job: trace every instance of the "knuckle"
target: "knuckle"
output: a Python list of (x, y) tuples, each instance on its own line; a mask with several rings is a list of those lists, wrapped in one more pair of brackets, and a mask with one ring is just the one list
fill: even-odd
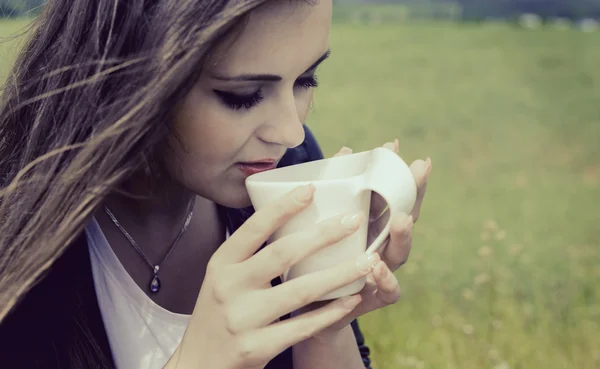
[(306, 324), (300, 332), (298, 338), (302, 341), (309, 339), (314, 336), (320, 331), (320, 327), (316, 326), (313, 324)]
[(305, 290), (299, 291), (296, 294), (298, 301), (298, 303), (302, 305), (300, 306), (305, 306), (315, 301), (320, 295), (320, 291), (317, 290), (319, 289), (314, 288), (310, 288)]
[(279, 243), (276, 243), (267, 248), (269, 255), (269, 259), (271, 259), (271, 262), (282, 267), (286, 269), (290, 267), (292, 262), (290, 258), (289, 252), (287, 252), (283, 246)]
[(386, 297), (382, 298), (382, 302), (383, 301), (385, 305), (393, 305), (397, 303), (400, 299), (401, 295), (401, 292), (399, 286), (396, 286), (392, 292)]
[(320, 238), (322, 243), (329, 244), (341, 238), (345, 233), (344, 229), (339, 225), (339, 219), (335, 219), (322, 223), (320, 229), (318, 230), (316, 235)]
[(242, 363), (246, 366), (252, 366), (260, 364), (261, 360), (261, 354), (259, 349), (255, 340), (251, 339), (248, 337), (242, 337), (238, 339), (235, 348), (235, 355), (238, 362)]
[(293, 201), (287, 196), (277, 201), (273, 201), (269, 207), (265, 209), (265, 214), (268, 214), (269, 218), (275, 221), (284, 217), (289, 213), (293, 212), (294, 209), (292, 205)]
[(212, 290), (214, 299), (220, 304), (224, 305), (225, 304), (229, 301), (231, 289), (229, 284), (221, 281), (214, 284)]
[(248, 233), (263, 235), (268, 233), (270, 223), (269, 218), (263, 217), (256, 217), (246, 222), (246, 227), (245, 228)]
[(206, 268), (206, 277), (209, 278), (218, 274), (220, 267), (218, 259), (215, 254), (209, 261)]
[(337, 217), (321, 223), (319, 227), (316, 230), (314, 236), (316, 239), (318, 244), (325, 245), (329, 245), (343, 238), (348, 232), (342, 227), (340, 223), (340, 219)]
[(242, 329), (241, 330), (240, 320), (235, 312), (228, 308), (225, 314), (225, 326), (228, 333), (233, 336), (239, 335), (241, 333)]

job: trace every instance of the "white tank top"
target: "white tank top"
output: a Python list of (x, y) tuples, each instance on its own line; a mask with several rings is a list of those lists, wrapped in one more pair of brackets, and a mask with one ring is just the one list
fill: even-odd
[(177, 348), (183, 336), (189, 320), (190, 315), (181, 314), (170, 312), (154, 302), (139, 287), (124, 268), (108, 243), (97, 221), (93, 217), (85, 227), (96, 293), (100, 310), (115, 364), (117, 369), (162, 369)]

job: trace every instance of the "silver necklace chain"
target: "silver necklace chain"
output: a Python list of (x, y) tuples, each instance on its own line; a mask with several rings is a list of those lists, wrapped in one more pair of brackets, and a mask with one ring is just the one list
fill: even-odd
[(122, 226), (107, 206), (104, 206), (104, 210), (114, 223), (128, 240), (140, 256), (145, 260), (152, 270), (153, 276), (149, 286), (151, 292), (156, 293), (160, 291), (161, 287), (161, 283), (158, 277), (159, 272), (162, 266), (167, 260), (183, 235), (186, 231), (190, 224), (193, 216), (193, 206), (196, 201), (192, 200), (189, 206), (189, 211), (182, 228), (163, 259), (159, 264), (153, 264), (130, 235)]

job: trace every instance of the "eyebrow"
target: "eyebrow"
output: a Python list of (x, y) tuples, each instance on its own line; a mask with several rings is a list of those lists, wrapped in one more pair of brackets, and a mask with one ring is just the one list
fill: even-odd
[[(277, 82), (283, 79), (280, 75), (262, 74), (243, 74), (245, 75), (231, 76), (212, 75), (211, 78), (222, 81), (239, 82)], [(331, 50), (329, 49), (310, 66), (303, 74), (315, 69), (324, 61), (330, 56)]]

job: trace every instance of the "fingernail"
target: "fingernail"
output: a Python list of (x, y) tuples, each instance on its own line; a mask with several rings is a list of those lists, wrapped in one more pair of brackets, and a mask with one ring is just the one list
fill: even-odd
[(307, 202), (310, 201), (314, 193), (315, 188), (312, 184), (308, 184), (310, 185), (303, 186), (298, 189), (296, 194), (295, 199), (298, 203), (302, 203), (302, 204)]
[(399, 150), (399, 142), (397, 138), (395, 138), (394, 141), (394, 148), (395, 150), (393, 151), (398, 152)]
[(404, 226), (406, 230), (410, 231), (412, 228), (414, 224), (414, 219), (412, 215), (409, 215), (405, 221), (405, 225)]
[(364, 220), (362, 212), (351, 214), (346, 216), (342, 218), (341, 223), (343, 227), (350, 231), (350, 230), (354, 230), (360, 226)]
[(349, 296), (342, 298), (342, 303), (344, 307), (350, 310), (355, 308), (362, 300), (362, 299), (361, 295), (355, 295), (353, 296)]
[(387, 274), (387, 269), (386, 264), (380, 261), (374, 268), (373, 273), (378, 275), (377, 279), (378, 278), (383, 279)]
[(360, 271), (364, 273), (370, 273), (378, 262), (380, 261), (380, 257), (378, 253), (376, 252), (372, 252), (374, 253), (365, 253), (358, 258), (357, 261), (357, 266)]
[(426, 160), (427, 167), (426, 172), (426, 176), (428, 176), (431, 171), (432, 167), (432, 162), (430, 157), (429, 156)]
[(345, 155), (349, 155), (353, 153), (352, 149), (351, 149), (347, 147), (342, 147), (338, 153), (334, 155), (334, 157), (345, 156)]

